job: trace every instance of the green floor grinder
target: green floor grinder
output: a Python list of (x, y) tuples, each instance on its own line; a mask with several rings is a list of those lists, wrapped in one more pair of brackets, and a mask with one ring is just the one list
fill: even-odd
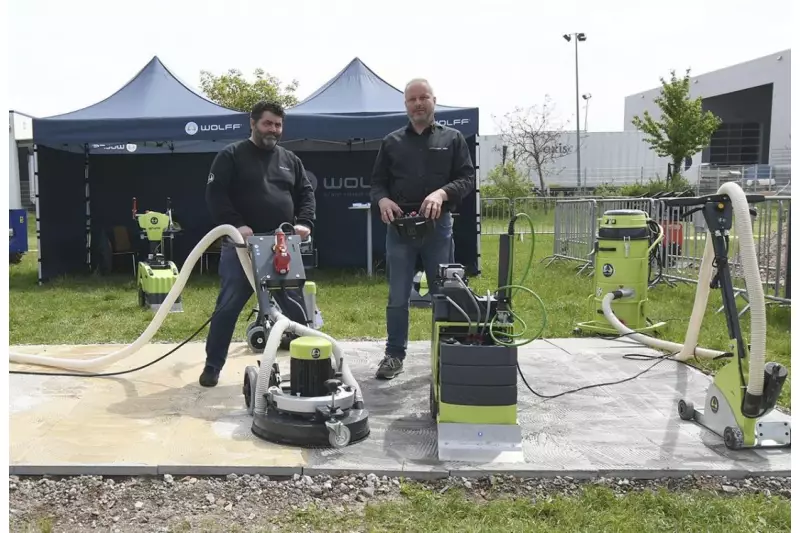
[[(274, 234), (251, 236), (247, 240), (258, 305), (258, 324), (270, 324), (262, 357), (257, 366), (246, 366), (242, 392), (248, 412), (253, 416), (252, 433), (258, 437), (272, 442), (307, 447), (330, 446), (338, 448), (363, 440), (370, 434), (368, 416), (360, 389), (335, 342), (331, 337), (309, 326), (307, 320), (290, 322), (282, 309), (275, 305), (276, 301), (300, 303), (280, 296), (281, 291), (302, 291), (307, 283), (299, 235), (285, 233), (279, 228)], [(282, 373), (276, 361), (277, 352), (288, 331), (295, 337), (289, 343), (290, 360), (288, 377)]]
[(628, 328), (641, 333), (656, 331), (664, 326), (665, 322), (653, 323), (647, 315), (648, 293), (651, 266), (654, 258), (658, 257), (658, 247), (664, 237), (662, 227), (641, 210), (616, 209), (607, 211), (599, 221), (599, 228), (594, 247), (594, 293), (589, 298), (590, 313), (594, 320), (578, 323), (574, 333), (589, 332), (612, 335), (617, 335), (618, 331), (605, 319), (602, 307), (603, 296), (622, 287), (635, 288), (635, 297), (612, 302), (614, 313)]
[[(166, 213), (147, 211), (143, 213), (137, 213), (137, 200), (133, 197), (133, 219), (137, 221), (139, 226), (143, 232), (142, 238), (147, 238), (149, 245), (147, 260), (138, 262), (137, 276), (138, 300), (140, 306), (157, 312), (175, 283), (179, 275), (179, 270), (173, 261), (165, 259), (164, 251), (164, 236), (176, 233), (179, 229), (173, 220), (171, 202), (168, 197)], [(170, 312), (183, 312), (181, 294), (171, 307)]]

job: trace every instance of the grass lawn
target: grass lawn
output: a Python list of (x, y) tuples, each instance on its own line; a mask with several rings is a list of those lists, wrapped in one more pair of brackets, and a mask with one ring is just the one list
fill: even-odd
[(298, 511), (285, 526), (294, 531), (325, 531), (330, 533), (356, 531), (385, 532), (482, 532), (517, 531), (554, 533), (593, 532), (637, 533), (671, 531), (689, 532), (790, 531), (791, 501), (756, 495), (721, 497), (710, 491), (689, 491), (677, 493), (664, 490), (631, 492), (619, 497), (610, 489), (599, 486), (588, 486), (577, 496), (556, 496), (535, 500), (522, 497), (506, 497), (492, 498), (487, 502), (476, 502), (459, 489), (452, 489), (443, 494), (409, 485), (403, 488), (403, 497), (400, 501), (368, 505), (362, 514), (338, 516), (315, 509)]

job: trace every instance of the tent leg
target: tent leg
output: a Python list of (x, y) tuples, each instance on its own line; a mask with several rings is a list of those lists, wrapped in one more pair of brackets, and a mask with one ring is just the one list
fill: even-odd
[(86, 263), (87, 271), (91, 273), (91, 221), (90, 198), (89, 171), (90, 166), (88, 145), (85, 145), (85, 166), (84, 170), (85, 188), (85, 208), (86, 218), (85, 222), (86, 240)]
[(38, 146), (34, 143), (33, 150), (33, 181), (34, 193), (35, 215), (36, 228), (37, 248), (38, 278), (38, 284), (43, 285), (42, 266), (42, 251), (41, 228), (40, 222), (41, 218), (40, 204), (39, 183), (38, 154)]
[(476, 189), (476, 237), (477, 241), (476, 256), (476, 268), (477, 272), (481, 272), (481, 247), (482, 227), (481, 207), (480, 186), (481, 182), (480, 161), (480, 144), (479, 137), (476, 133), (475, 150), (475, 167)]

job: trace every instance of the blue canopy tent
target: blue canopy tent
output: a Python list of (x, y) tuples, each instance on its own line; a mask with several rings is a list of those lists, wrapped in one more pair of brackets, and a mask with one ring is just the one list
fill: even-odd
[[(354, 204), (369, 202), (370, 177), (377, 151), (384, 136), (408, 123), (404, 102), (403, 91), (387, 83), (356, 57), (329, 81), (297, 105), (287, 110), (282, 144), (300, 157), (316, 185), (318, 223), (315, 232), (320, 266), (347, 268), (366, 266), (367, 225), (365, 211), (349, 209)], [(479, 272), (480, 242), (478, 196), (476, 189), (459, 207), (454, 224), (456, 261), (465, 264), (472, 274)], [(477, 161), (478, 109), (437, 105), (435, 111), (436, 122), (461, 130), (467, 141), (473, 161)], [(372, 211), (372, 247), (376, 260), (385, 252), (385, 228), (378, 214)]]
[(164, 210), (169, 196), (186, 237), (176, 239), (176, 259), (181, 262), (210, 225), (205, 208), (201, 210), (207, 173), (214, 156), (226, 143), (249, 137), (249, 114), (222, 107), (199, 94), (177, 78), (156, 56), (150, 62), (119, 90), (101, 102), (70, 113), (33, 120), (34, 172), (39, 263), (39, 282), (61, 275), (91, 271), (101, 259), (92, 254), (107, 252), (109, 228), (129, 227), (133, 249), (139, 232), (131, 215), (132, 198), (137, 197), (139, 210)]

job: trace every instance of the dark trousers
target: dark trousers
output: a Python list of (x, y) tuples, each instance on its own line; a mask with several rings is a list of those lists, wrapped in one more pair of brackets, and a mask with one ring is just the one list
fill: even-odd
[[(215, 313), (211, 321), (209, 333), (206, 344), (206, 365), (221, 370), (225, 363), (235, 327), (243, 308), (253, 294), (253, 289), (249, 282), (243, 269), (234, 245), (224, 240), (219, 263), (219, 273), (221, 281), (221, 288), (216, 302)], [(274, 291), (272, 295), (284, 315), (293, 321), (308, 326), (304, 313), (305, 305), (301, 290)]]
[(434, 230), (422, 240), (406, 240), (400, 236), (396, 228), (392, 225), (387, 226), (386, 243), (386, 259), (389, 282), (389, 295), (386, 311), (387, 341), (385, 353), (400, 359), (405, 359), (409, 333), (409, 305), (417, 256), (421, 257), (430, 293), (435, 294), (436, 290), (434, 282), (440, 264), (452, 263), (454, 259), (453, 230), (453, 218), (449, 212), (444, 212), (436, 222)]

